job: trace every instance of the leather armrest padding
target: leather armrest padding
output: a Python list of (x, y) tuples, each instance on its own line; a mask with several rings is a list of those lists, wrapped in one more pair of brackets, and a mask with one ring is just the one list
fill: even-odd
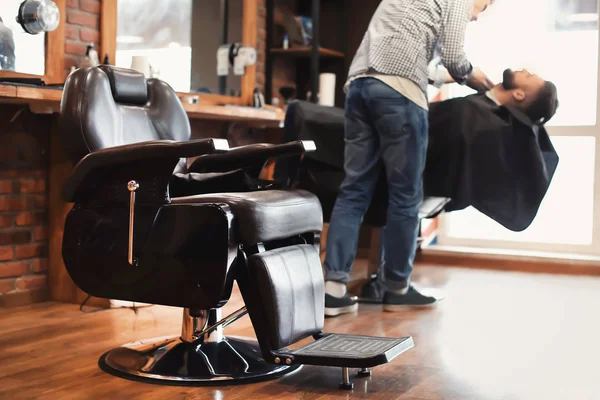
[(223, 153), (206, 155), (198, 158), (194, 162), (189, 168), (189, 172), (205, 173), (210, 172), (225, 172), (233, 170), (254, 167), (262, 167), (270, 158), (277, 157), (300, 155), (310, 151), (315, 151), (314, 142), (310, 141), (295, 141), (289, 143), (277, 145), (263, 143), (237, 147)]
[(64, 188), (64, 197), (67, 202), (76, 201), (77, 195), (96, 171), (121, 167), (125, 164), (140, 163), (153, 163), (155, 159), (173, 160), (173, 165), (168, 172), (170, 176), (179, 159), (207, 154), (213, 152), (221, 143), (211, 139), (202, 139), (182, 142), (166, 140), (149, 141), (145, 142), (113, 147), (96, 151), (87, 155), (76, 164), (72, 174)]

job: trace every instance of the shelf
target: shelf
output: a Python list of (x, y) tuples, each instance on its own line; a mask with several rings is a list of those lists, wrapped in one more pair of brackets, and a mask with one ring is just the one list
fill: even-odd
[[(312, 46), (295, 46), (287, 49), (279, 48), (272, 48), (271, 53), (275, 55), (279, 55), (293, 57), (311, 57), (312, 51)], [(338, 51), (330, 49), (324, 48), (319, 48), (319, 53), (320, 57), (325, 58), (343, 58), (344, 54)]]

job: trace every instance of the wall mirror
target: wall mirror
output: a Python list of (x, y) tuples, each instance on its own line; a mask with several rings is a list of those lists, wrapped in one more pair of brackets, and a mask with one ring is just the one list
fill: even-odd
[(216, 95), (238, 97), (242, 96), (242, 76), (235, 75), (231, 67), (228, 76), (219, 77), (217, 73), (217, 51), (222, 44), (241, 43), (255, 47), (255, 43), (248, 43), (248, 38), (244, 37), (245, 12), (253, 12), (246, 9), (251, 2), (247, 0), (116, 0), (116, 47), (114, 64), (120, 67), (146, 70), (148, 64), (150, 74), (168, 82), (177, 92), (193, 92)]
[(59, 16), (58, 25), (54, 24), (54, 29), (46, 33), (30, 34), (26, 32), (16, 19), (23, 0), (0, 0), (0, 51), (0, 77), (7, 78), (40, 78), (47, 84), (62, 84), (66, 76), (64, 68), (64, 37), (66, 14), (66, 0), (52, 0), (59, 14), (52, 13), (54, 23), (56, 23), (56, 17)]
[(16, 20), (22, 0), (0, 0), (0, 70), (6, 70), (26, 74), (43, 76), (46, 72), (46, 34), (44, 33), (33, 35), (26, 33), (22, 27)]

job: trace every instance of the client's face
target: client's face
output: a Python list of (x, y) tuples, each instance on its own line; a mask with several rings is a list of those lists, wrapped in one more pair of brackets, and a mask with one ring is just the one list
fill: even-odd
[(527, 102), (528, 100), (532, 100), (543, 87), (546, 81), (536, 74), (532, 74), (525, 69), (518, 71), (513, 71), (510, 69), (506, 69), (503, 74), (503, 78), (502, 85), (505, 90), (513, 91), (513, 95), (517, 100)]

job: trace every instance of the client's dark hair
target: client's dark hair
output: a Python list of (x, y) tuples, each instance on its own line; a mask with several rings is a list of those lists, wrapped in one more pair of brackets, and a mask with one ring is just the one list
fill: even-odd
[(551, 81), (545, 81), (545, 83), (538, 93), (534, 101), (527, 108), (525, 112), (531, 119), (534, 123), (543, 125), (549, 121), (555, 114), (559, 104), (557, 96), (557, 88)]

